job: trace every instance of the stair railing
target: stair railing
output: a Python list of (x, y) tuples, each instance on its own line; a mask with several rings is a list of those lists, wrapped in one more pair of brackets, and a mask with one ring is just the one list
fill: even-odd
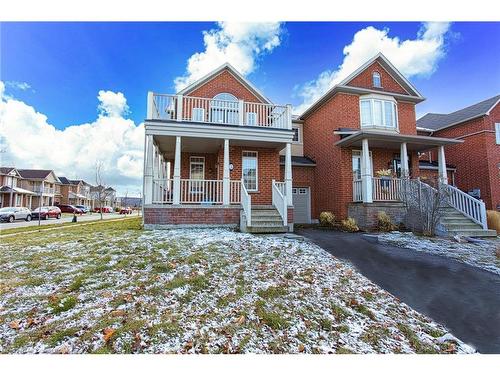
[(251, 197), (248, 192), (245, 186), (244, 181), (242, 178), (241, 183), (241, 204), (246, 217), (247, 222), (247, 226), (251, 226)]
[(481, 225), (483, 229), (487, 230), (487, 225), (486, 208), (484, 202), (475, 198), (455, 187), (450, 185), (444, 184), (443, 188), (447, 191), (448, 195), (448, 204), (475, 222)]
[(272, 179), (272, 203), (279, 213), (283, 221), (283, 226), (287, 226), (287, 204), (286, 195), (282, 194), (281, 190), (279, 186), (274, 179), (273, 181)]

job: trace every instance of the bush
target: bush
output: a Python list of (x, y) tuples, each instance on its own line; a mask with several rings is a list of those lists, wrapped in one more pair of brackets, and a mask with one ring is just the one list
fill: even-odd
[(322, 226), (330, 226), (330, 227), (334, 225), (335, 217), (335, 215), (331, 212), (327, 211), (325, 212), (321, 212), (319, 217), (319, 221)]
[(391, 219), (387, 213), (383, 211), (379, 211), (377, 215), (378, 224), (377, 225), (378, 230), (382, 231), (383, 232), (388, 232), (393, 231), (397, 229), (397, 226), (392, 223)]
[(346, 219), (341, 221), (341, 229), (347, 232), (355, 232), (359, 231), (359, 227), (358, 227), (355, 219), (350, 217)]
[(492, 210), (487, 210), (487, 224), (489, 229), (493, 229), (497, 231), (498, 234), (500, 234), (500, 212)]

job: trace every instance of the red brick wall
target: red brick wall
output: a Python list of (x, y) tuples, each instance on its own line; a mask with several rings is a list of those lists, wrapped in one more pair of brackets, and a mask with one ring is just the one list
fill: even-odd
[(233, 207), (229, 208), (225, 207), (212, 207), (208, 208), (198, 207), (168, 207), (144, 207), (144, 223), (147, 224), (170, 225), (189, 224), (211, 224), (215, 225), (226, 224), (238, 224), (240, 217), (240, 207)]
[(250, 102), (262, 102), (230, 73), (226, 69), (224, 71), (193, 91), (187, 94), (190, 96), (197, 97), (211, 98), (220, 93), (229, 93), (235, 96), (236, 98)]
[[(212, 153), (193, 153), (181, 152), (181, 179), (190, 179), (190, 156), (205, 157), (205, 179), (217, 179), (217, 173), (216, 169), (217, 155)], [(171, 164), (171, 168), (173, 168), (173, 161)], [(173, 169), (171, 173), (172, 178), (173, 176)]]
[[(361, 73), (349, 82), (348, 82), (347, 86), (352, 86), (384, 91), (404, 94), (408, 95), (408, 93), (387, 71), (376, 61)], [(381, 89), (373, 86), (372, 76), (375, 71), (379, 73), (381, 77)]]
[[(495, 122), (500, 122), (500, 107), (498, 104), (488, 116), (465, 122), (462, 124), (441, 130), (434, 133), (433, 136), (455, 138), (460, 137), (465, 143), (446, 147), (445, 152), (446, 162), (455, 165), (457, 168), (455, 175), (455, 182), (458, 188), (466, 192), (474, 188), (481, 188), (481, 197), (485, 202), (488, 209), (495, 209), (500, 203), (500, 178), (499, 174), (500, 152), (500, 145), (496, 145), (494, 126)], [(433, 158), (437, 158), (434, 152)]]

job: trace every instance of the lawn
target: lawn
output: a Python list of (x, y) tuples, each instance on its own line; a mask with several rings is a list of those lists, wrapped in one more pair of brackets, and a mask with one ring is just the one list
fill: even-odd
[(276, 236), (257, 236), (220, 229), (142, 231), (139, 218), (2, 238), (0, 246), (0, 353), (396, 353), (441, 353), (472, 352), (471, 348), (446, 333), (446, 329), (413, 310), (357, 273), (354, 269), (310, 243)]

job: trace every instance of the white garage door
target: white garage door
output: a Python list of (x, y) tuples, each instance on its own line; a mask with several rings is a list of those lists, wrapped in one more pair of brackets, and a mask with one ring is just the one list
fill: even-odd
[(307, 224), (311, 223), (311, 210), (310, 191), (310, 187), (294, 187), (292, 190), (293, 195), (294, 215), (294, 223), (302, 224), (307, 223)]

